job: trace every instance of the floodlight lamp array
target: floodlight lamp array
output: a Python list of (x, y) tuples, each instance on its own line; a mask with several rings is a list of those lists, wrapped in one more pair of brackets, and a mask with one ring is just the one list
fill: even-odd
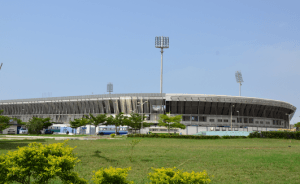
[(237, 83), (241, 83), (244, 82), (242, 77), (242, 73), (238, 71), (235, 73), (235, 75)]
[(169, 37), (157, 36), (156, 35), (155, 42), (155, 47), (158, 48), (169, 48)]
[(113, 92), (113, 84), (112, 83), (108, 83), (107, 86), (107, 92), (109, 92), (109, 93)]

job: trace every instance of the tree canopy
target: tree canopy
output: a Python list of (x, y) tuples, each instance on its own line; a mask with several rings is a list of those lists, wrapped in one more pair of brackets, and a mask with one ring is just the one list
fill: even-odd
[(127, 125), (131, 127), (134, 131), (139, 130), (144, 127), (149, 127), (153, 124), (145, 122), (144, 119), (147, 117), (143, 114), (144, 115), (141, 115), (137, 113), (131, 113), (129, 119), (128, 123)]
[(90, 124), (91, 120), (86, 118), (77, 118), (79, 119), (74, 119), (74, 121), (70, 121), (70, 127), (75, 129), (75, 134), (76, 136), (77, 128), (83, 126), (84, 126), (88, 124)]
[(1, 115), (3, 112), (3, 110), (0, 110), (0, 131), (4, 131), (3, 130), (8, 128), (12, 125), (10, 123), (13, 121), (18, 121), (16, 122), (20, 125), (24, 125), (24, 123), (19, 119), (6, 116)]
[(116, 136), (118, 134), (118, 130), (117, 130), (119, 126), (123, 126), (128, 125), (129, 121), (130, 121), (127, 116), (124, 116), (124, 113), (120, 112), (122, 113), (120, 113), (116, 115), (115, 116), (115, 117), (111, 115), (111, 116), (108, 117), (106, 123), (103, 124), (106, 125), (115, 125), (116, 132)]
[(164, 126), (168, 128), (168, 133), (170, 133), (170, 128), (176, 128), (185, 129), (186, 127), (186, 126), (180, 123), (182, 119), (182, 115), (170, 116), (170, 114), (161, 114), (159, 115), (160, 119), (157, 121), (159, 122), (158, 126)]
[(28, 132), (31, 134), (41, 134), (41, 130), (43, 130), (43, 128), (47, 128), (53, 124), (53, 122), (50, 122), (51, 118), (47, 117), (49, 118), (44, 118), (32, 117), (28, 123), (26, 123), (26, 127), (28, 128)]
[[(107, 120), (107, 115), (105, 114), (99, 114), (96, 116), (95, 116), (90, 113), (89, 116), (90, 114), (90, 121), (91, 119), (90, 123), (95, 126), (95, 131), (96, 129), (96, 127), (100, 125), (101, 124), (105, 123)], [(86, 116), (87, 118), (89, 117), (87, 116)], [(96, 130), (95, 133), (97, 133)]]

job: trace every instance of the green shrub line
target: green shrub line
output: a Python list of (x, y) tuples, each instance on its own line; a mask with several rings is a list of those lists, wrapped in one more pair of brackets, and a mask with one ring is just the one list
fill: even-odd
[(300, 132), (296, 132), (280, 131), (263, 131), (261, 132), (253, 132), (247, 137), (252, 138), (268, 138), (285, 139), (295, 139), (300, 140)]
[(166, 134), (130, 134), (126, 136), (128, 137), (133, 138), (135, 137), (148, 138), (169, 138), (188, 139), (230, 139), (249, 138), (266, 138), (285, 139), (295, 139), (300, 140), (300, 132), (277, 131), (276, 131), (264, 131), (260, 132), (253, 132), (248, 135), (250, 136), (216, 136), (196, 135), (186, 135)]
[(222, 139), (220, 138), (227, 139), (231, 139), (244, 138), (248, 138), (245, 136), (221, 136), (223, 137), (217, 136), (212, 136), (198, 135), (200, 136), (192, 135), (184, 135), (166, 134), (128, 134), (127, 137), (133, 137), (150, 138), (172, 138), (189, 139)]

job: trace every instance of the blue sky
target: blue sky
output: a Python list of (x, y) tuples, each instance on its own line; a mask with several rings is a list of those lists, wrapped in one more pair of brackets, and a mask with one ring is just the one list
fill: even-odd
[[(299, 108), (300, 104), (299, 88), (300, 48), (299, 39), (300, 25), (299, 1), (277, 1), (273, 0), (257, 1), (199, 1), (154, 1), (74, 1), (8, 1), (0, 0), (0, 63), (4, 62), (0, 74), (0, 100), (11, 99), (36, 98), (51, 94), (51, 97), (98, 94), (106, 93), (106, 84), (111, 81), (114, 85), (114, 93), (154, 93), (160, 91), (160, 49), (155, 48), (154, 44), (155, 36), (170, 36), (170, 48), (164, 51), (164, 86), (163, 92), (170, 93), (210, 94), (239, 96), (239, 86), (235, 80), (235, 71), (240, 70), (245, 81), (242, 86), (242, 96), (264, 98), (285, 101)], [(291, 123), (300, 121), (298, 109)]]

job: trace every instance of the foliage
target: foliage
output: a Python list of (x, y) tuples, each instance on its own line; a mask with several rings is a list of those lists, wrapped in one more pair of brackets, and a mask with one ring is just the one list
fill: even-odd
[(157, 121), (159, 122), (158, 126), (164, 126), (168, 128), (168, 133), (170, 133), (170, 128), (176, 128), (185, 129), (186, 127), (186, 126), (180, 123), (182, 119), (182, 115), (170, 116), (170, 114), (161, 114), (159, 115), (160, 119)]
[(137, 113), (131, 113), (129, 119), (128, 123), (127, 125), (131, 127), (134, 131), (139, 130), (143, 127), (149, 127), (153, 124), (151, 123), (144, 122), (144, 119), (147, 117), (143, 114), (144, 115), (141, 115)]
[(117, 136), (118, 134), (117, 130), (118, 128), (120, 126), (124, 126), (128, 124), (129, 122), (129, 120), (127, 116), (124, 116), (124, 113), (120, 112), (122, 113), (117, 114), (115, 117), (111, 115), (111, 116), (108, 117), (106, 123), (103, 124), (106, 125), (115, 125), (116, 133)]
[(131, 153), (129, 157), (129, 159), (132, 163), (133, 159), (132, 156), (134, 151), (134, 147), (142, 140), (140, 139), (135, 139), (131, 141), (129, 145), (131, 148)]
[(0, 131), (4, 131), (3, 130), (8, 128), (12, 125), (8, 124), (12, 121), (10, 120), (18, 121), (16, 122), (20, 125), (24, 125), (26, 123), (24, 123), (19, 119), (6, 116), (2, 116), (1, 114), (3, 113), (3, 110), (0, 110)]
[(26, 127), (28, 128), (28, 132), (31, 134), (41, 134), (41, 130), (43, 130), (43, 128), (46, 128), (52, 125), (54, 123), (49, 121), (52, 120), (48, 117), (49, 118), (44, 118), (32, 117), (28, 123), (26, 123)]
[(225, 139), (232, 139), (245, 138), (249, 138), (246, 136), (223, 136), (220, 138)]
[(70, 121), (70, 127), (75, 129), (75, 134), (76, 136), (77, 128), (83, 126), (84, 126), (90, 123), (91, 121), (90, 119), (84, 118), (77, 118), (79, 119), (74, 119), (74, 121)]
[[(153, 133), (155, 134), (128, 134), (127, 137), (134, 137), (151, 138), (171, 138), (188, 139), (221, 139), (221, 137), (219, 136), (207, 136), (199, 135), (201, 136), (190, 135), (186, 135), (170, 134), (159, 134)], [(243, 136), (234, 136), (237, 137), (245, 137)]]
[(1, 184), (8, 183), (16, 182), (24, 184), (35, 183), (48, 183), (52, 179), (58, 177), (65, 183), (77, 183), (82, 184), (87, 183), (85, 179), (80, 178), (77, 173), (73, 171), (75, 164), (79, 162), (78, 158), (74, 156), (73, 152), (73, 148), (66, 146), (66, 141), (63, 143), (57, 143), (46, 145), (39, 143), (34, 142), (25, 147), (18, 148), (18, 150), (13, 152), (9, 152), (5, 155), (0, 155), (0, 172)]
[(271, 138), (288, 139), (296, 139), (300, 140), (300, 132), (296, 132), (282, 131), (263, 131), (261, 132), (253, 132), (248, 136), (251, 138)]
[(113, 138), (115, 137), (115, 134), (113, 134), (109, 135)]
[(123, 168), (116, 168), (111, 167), (103, 169), (103, 168), (94, 173), (96, 174), (93, 176), (93, 180), (95, 184), (132, 184), (133, 182), (127, 180), (128, 171), (132, 169), (131, 168), (127, 168), (121, 169)]
[[(107, 119), (107, 115), (105, 114), (99, 114), (96, 116), (95, 116), (90, 113), (89, 116), (90, 114), (91, 121), (90, 123), (95, 126), (95, 131), (96, 129), (96, 127), (99, 125), (104, 123)], [(96, 134), (97, 134), (96, 130), (95, 133)], [(88, 118), (87, 115), (86, 117)]]
[(202, 172), (196, 172), (192, 171), (191, 173), (187, 172), (183, 172), (183, 170), (176, 169), (176, 167), (172, 168), (167, 168), (161, 167), (163, 168), (152, 168), (153, 171), (154, 169), (154, 173), (149, 173), (149, 179), (151, 180), (150, 184), (207, 184), (211, 182), (207, 173), (205, 170)]
[(300, 127), (300, 122), (296, 122), (298, 123), (294, 124), (294, 127)]

